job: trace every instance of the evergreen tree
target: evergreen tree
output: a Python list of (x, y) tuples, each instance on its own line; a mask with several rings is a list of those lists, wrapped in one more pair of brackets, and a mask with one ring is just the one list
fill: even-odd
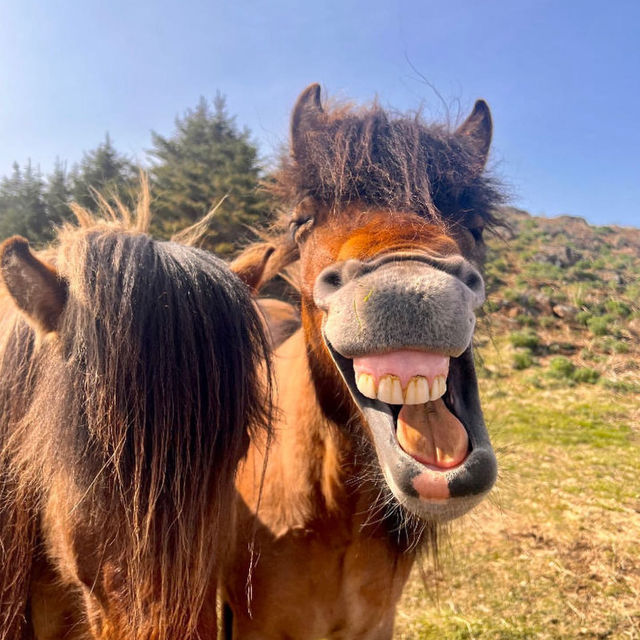
[(28, 238), (31, 242), (38, 244), (50, 239), (52, 235), (52, 228), (48, 219), (44, 197), (44, 183), (40, 170), (34, 169), (29, 159), (23, 172), (17, 162), (13, 166), (13, 174), (9, 177), (4, 177), (0, 182), (0, 238), (5, 238), (14, 234), (19, 234)]
[(260, 167), (258, 163), (258, 152), (247, 129), (239, 130), (233, 117), (228, 116), (224, 97), (218, 94), (213, 102), (213, 110), (205, 98), (201, 98), (196, 108), (188, 111), (184, 117), (175, 119), (175, 133), (168, 139), (152, 131), (153, 148), (149, 151), (155, 160), (151, 170), (154, 189), (156, 211), (162, 231), (167, 235), (198, 220), (226, 196), (210, 225), (208, 246), (220, 254), (230, 254), (236, 245), (251, 235), (246, 226), (256, 226), (264, 222), (267, 205), (265, 196), (259, 191)]
[(131, 206), (133, 198), (138, 182), (137, 178), (138, 172), (136, 166), (125, 157), (117, 152), (108, 133), (105, 137), (105, 141), (93, 150), (85, 153), (82, 160), (73, 170), (71, 176), (71, 192), (72, 200), (91, 210), (95, 208), (96, 200), (95, 191), (113, 204), (115, 196), (127, 206)]
[(64, 163), (57, 157), (52, 173), (47, 178), (47, 184), (44, 196), (46, 206), (47, 216), (51, 224), (59, 225), (65, 220), (72, 218), (72, 214), (69, 204), (71, 196), (71, 189), (65, 163)]

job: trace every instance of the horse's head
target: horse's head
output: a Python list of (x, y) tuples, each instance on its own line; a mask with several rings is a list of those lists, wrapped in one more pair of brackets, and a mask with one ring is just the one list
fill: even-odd
[(496, 480), (496, 461), (481, 411), (471, 345), (475, 322), (474, 312), (484, 301), (484, 282), (478, 269), (483, 257), (482, 226), (493, 219), (489, 209), (498, 195), (483, 174), (491, 136), (491, 120), (487, 105), (479, 100), (467, 120), (454, 132), (424, 125), (418, 118), (390, 118), (378, 105), (366, 110), (336, 109), (327, 113), (321, 106), (319, 85), (312, 85), (300, 96), (292, 117), (292, 155), (279, 177), (298, 201), (290, 218), (290, 230), (300, 255), (302, 314), (312, 372), (323, 412), (340, 424), (361, 424), (372, 440), (385, 480), (398, 501), (409, 511), (428, 520), (443, 521), (462, 515), (480, 501)]

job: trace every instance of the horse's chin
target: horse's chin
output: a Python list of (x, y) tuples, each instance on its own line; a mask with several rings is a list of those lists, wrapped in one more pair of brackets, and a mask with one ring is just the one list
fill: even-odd
[[(354, 360), (338, 353), (325, 338), (328, 348), (367, 424), (386, 483), (397, 500), (406, 510), (427, 521), (444, 522), (460, 517), (478, 504), (493, 486), (497, 473), (497, 464), (481, 412), (477, 382), (470, 347), (457, 357), (451, 357), (446, 380), (446, 391), (437, 402), (437, 411), (432, 401), (424, 404), (424, 411), (431, 407), (434, 417), (428, 419), (441, 421), (429, 427), (438, 433), (425, 438), (432, 441), (430, 445), (414, 430), (406, 426), (403, 417), (407, 412), (407, 405), (389, 403), (365, 396), (358, 388)], [(445, 440), (444, 447), (438, 447), (437, 438)], [(413, 410), (419, 413), (423, 408), (419, 407)], [(449, 431), (458, 432), (451, 436)]]

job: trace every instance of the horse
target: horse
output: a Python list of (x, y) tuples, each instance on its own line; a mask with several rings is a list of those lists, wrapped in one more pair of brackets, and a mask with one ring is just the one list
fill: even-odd
[(280, 339), (274, 352), (275, 418), (272, 446), (258, 433), (238, 471), (237, 541), (223, 571), (225, 637), (257, 640), (330, 638), (335, 639), (386, 640), (392, 637), (396, 606), (418, 552), (436, 548), (441, 524), (465, 514), (485, 497), (496, 480), (497, 463), (481, 411), (472, 351), (475, 311), (485, 299), (481, 267), (484, 256), (483, 230), (501, 223), (494, 212), (501, 195), (499, 185), (486, 169), (493, 124), (487, 103), (478, 99), (470, 115), (457, 128), (425, 123), (420, 115), (390, 114), (380, 106), (322, 105), (320, 86), (313, 84), (300, 95), (291, 117), (291, 145), (272, 177), (271, 188), (286, 212), (271, 237), (253, 246), (238, 258), (245, 268), (254, 263), (253, 286), (257, 293), (278, 272), (295, 270), (299, 291), (300, 323), (283, 328), (277, 316), (268, 320)]
[(65, 223), (52, 246), (34, 254), (25, 238), (11, 237), (0, 246), (0, 636), (1, 640), (176, 640), (217, 637), (216, 593), (222, 561), (233, 543), (236, 466), (246, 453), (250, 439), (267, 434), (270, 425), (269, 346), (262, 319), (246, 285), (223, 261), (204, 251), (176, 241), (156, 241), (149, 236), (149, 193), (144, 184), (135, 220), (122, 206), (112, 211), (104, 201), (99, 217), (75, 206), (77, 224)]

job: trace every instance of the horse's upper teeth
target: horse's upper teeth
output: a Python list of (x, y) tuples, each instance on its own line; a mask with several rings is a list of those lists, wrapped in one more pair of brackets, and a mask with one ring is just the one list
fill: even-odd
[(411, 405), (416, 404), (423, 404), (429, 400), (430, 395), (428, 382), (426, 378), (422, 376), (413, 376), (407, 386), (405, 394), (405, 404)]
[(423, 376), (413, 376), (404, 390), (398, 377), (390, 374), (383, 376), (377, 382), (372, 374), (360, 373), (356, 377), (356, 384), (359, 391), (365, 396), (372, 399), (376, 399), (389, 404), (421, 404), (438, 399), (446, 392), (446, 378), (442, 375), (435, 376), (429, 389), (429, 381)]
[(365, 396), (372, 399), (376, 399), (376, 385), (374, 377), (371, 375), (366, 373), (362, 373), (357, 375), (356, 384), (359, 391)]
[(446, 391), (446, 380), (444, 376), (438, 374), (434, 379), (431, 387), (430, 396), (431, 401), (435, 400), (443, 396)]

